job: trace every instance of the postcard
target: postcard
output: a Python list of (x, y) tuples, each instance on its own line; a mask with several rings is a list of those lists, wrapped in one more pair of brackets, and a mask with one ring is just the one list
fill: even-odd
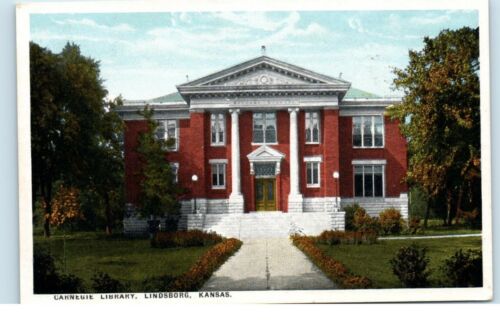
[(123, 302), (203, 302), (312, 303), (446, 301), (482, 301), (492, 299), (492, 243), (488, 1), (385, 2), (316, 0), (295, 2), (189, 1), (182, 3), (151, 1), (24, 3), (17, 5), (18, 110), (21, 277), (21, 302), (80, 303)]

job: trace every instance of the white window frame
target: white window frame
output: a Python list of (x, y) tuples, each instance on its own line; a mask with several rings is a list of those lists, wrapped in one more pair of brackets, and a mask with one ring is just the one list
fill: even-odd
[[(304, 157), (305, 167), (306, 183), (306, 187), (309, 188), (320, 188), (321, 186), (321, 170), (322, 156), (312, 156), (308, 157)], [(317, 166), (318, 174), (318, 182), (316, 183), (310, 183), (308, 179), (308, 175), (307, 171), (308, 169), (308, 165), (310, 165)]]
[[(352, 117), (352, 144), (353, 148), (385, 148), (385, 127), (384, 114), (381, 115), (358, 115)], [(382, 121), (382, 145), (378, 146), (375, 146), (375, 117), (380, 117)], [(354, 142), (354, 118), (361, 118), (361, 146), (355, 145)], [(371, 121), (370, 131), (372, 136), (372, 146), (365, 146), (364, 141), (364, 125), (365, 119), (370, 119)]]
[[(209, 162), (211, 169), (210, 175), (211, 185), (212, 189), (226, 189), (227, 177), (227, 172), (226, 174), (227, 166), (227, 159), (210, 159)], [(218, 170), (222, 167), (223, 181), (223, 185), (214, 185), (213, 181), (214, 167), (217, 171), (217, 180), (220, 170)], [(220, 182), (220, 180), (217, 181)]]
[(174, 178), (174, 182), (177, 183), (178, 183), (179, 167), (179, 163), (177, 162), (170, 162), (171, 169), (174, 168), (175, 168)]
[[(320, 144), (321, 142), (321, 118), (320, 111), (315, 110), (313, 111), (305, 111), (305, 144)], [(308, 124), (311, 123), (310, 133), (312, 134), (310, 136), (312, 140), (314, 135), (312, 127), (313, 123), (313, 114), (316, 113), (318, 121), (317, 120), (318, 128), (318, 139), (317, 141), (311, 140), (313, 141), (307, 141), (307, 138)]]
[[(215, 112), (210, 114), (210, 119), (211, 131), (210, 136), (211, 142), (211, 146), (225, 146), (226, 144), (227, 133), (226, 132), (226, 114), (222, 112)], [(221, 126), (221, 130), (216, 130), (216, 140), (214, 143), (213, 140), (212, 135), (214, 131), (215, 123), (213, 122), (218, 122), (217, 126)], [(224, 140), (220, 141), (219, 136), (219, 132), (222, 131), (223, 135), (223, 139)]]
[[(278, 126), (277, 119), (277, 113), (275, 112), (264, 111), (262, 112), (252, 112), (252, 145), (265, 145), (263, 144), (270, 145), (277, 145), (278, 143), (278, 129), (277, 124)], [(268, 121), (264, 118), (263, 121), (264, 121), (263, 126), (263, 142), (255, 142), (254, 139), (255, 114), (259, 114), (257, 113), (263, 114), (264, 117), (266, 116), (265, 115), (270, 113), (274, 114), (274, 120), (275, 126), (274, 124), (275, 130), (275, 135), (276, 141), (274, 142), (267, 142), (265, 135), (266, 125), (266, 121)]]
[[(381, 199), (385, 198), (386, 194), (386, 172), (385, 174), (386, 160), (353, 160), (352, 163), (353, 168), (352, 172), (353, 182), (353, 198), (374, 199)], [(373, 196), (365, 196), (365, 166), (382, 167), (382, 196), (375, 196), (375, 182), (373, 182)], [(362, 176), (363, 174), (363, 180), (362, 184), (363, 188), (362, 190), (363, 196), (356, 196), (356, 182), (355, 178), (356, 174), (355, 168), (360, 165), (363, 169)], [(372, 171), (372, 175), (376, 174)]]
[(175, 145), (171, 147), (165, 146), (167, 151), (178, 151), (179, 149), (179, 142), (180, 144), (179, 135), (179, 121), (176, 119), (167, 119), (163, 120), (159, 120), (158, 122), (159, 126), (161, 123), (161, 127), (163, 127), (163, 138), (162, 138), (165, 142), (168, 141), (168, 125), (170, 121), (174, 121), (175, 125)]

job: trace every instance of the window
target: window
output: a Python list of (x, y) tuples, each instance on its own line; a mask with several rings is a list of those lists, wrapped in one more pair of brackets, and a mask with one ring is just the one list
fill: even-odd
[(225, 143), (225, 115), (222, 113), (215, 113), (211, 114), (211, 144), (217, 146), (224, 145)]
[(353, 146), (366, 148), (373, 147), (384, 147), (384, 132), (383, 117), (379, 115), (377, 116), (363, 116), (353, 117)]
[(320, 173), (320, 162), (306, 162), (306, 181), (307, 187), (320, 187), (320, 181), (319, 177)]
[(178, 183), (178, 175), (179, 163), (170, 163), (171, 170), (174, 176), (174, 182), (177, 183)]
[(384, 193), (383, 189), (384, 187), (384, 170), (383, 165), (354, 165), (354, 193), (355, 197), (383, 197)]
[(306, 112), (305, 115), (305, 123), (306, 139), (306, 143), (319, 143), (320, 136), (319, 133), (320, 127), (319, 112)]
[(212, 184), (212, 188), (215, 189), (224, 189), (225, 187), (225, 177), (226, 163), (213, 163), (211, 164)]
[(178, 132), (178, 120), (158, 120), (158, 126), (155, 133), (156, 138), (164, 140), (169, 144), (166, 148), (170, 151), (177, 151), (179, 143)]
[(277, 143), (276, 128), (276, 113), (253, 113), (253, 143)]

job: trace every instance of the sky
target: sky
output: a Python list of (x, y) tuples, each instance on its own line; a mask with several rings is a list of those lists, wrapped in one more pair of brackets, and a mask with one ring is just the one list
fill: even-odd
[(396, 96), (401, 94), (392, 89), (393, 67), (404, 68), (408, 62), (408, 50), (422, 50), (424, 36), (436, 37), (442, 29), (456, 29), (464, 26), (477, 27), (479, 23), (477, 11), (299, 11), (263, 12), (202, 12), (63, 14), (31, 14), (30, 19), (31, 40), (58, 53), (67, 42), (79, 44), (83, 55), (92, 57), (100, 62), (102, 78), (111, 98), (120, 95), (129, 100), (150, 99), (176, 91), (175, 86), (251, 59), (261, 55), (261, 46), (265, 45), (268, 56), (324, 74), (350, 81), (353, 87), (383, 96)]

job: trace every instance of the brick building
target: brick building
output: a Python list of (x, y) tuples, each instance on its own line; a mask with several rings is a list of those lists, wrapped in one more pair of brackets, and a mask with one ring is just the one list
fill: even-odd
[(154, 118), (160, 122), (158, 137), (175, 138), (175, 145), (170, 147), (166, 158), (174, 168), (180, 185), (189, 191), (180, 199), (182, 207), (181, 228), (199, 228), (236, 236), (281, 235), (297, 231), (314, 234), (326, 229), (344, 229), (344, 214), (341, 207), (355, 202), (366, 208), (369, 214), (376, 215), (383, 209), (390, 207), (399, 208), (405, 218), (408, 214), (407, 185), (402, 182), (407, 166), (407, 147), (396, 122), (384, 116), (385, 109), (400, 99), (383, 98), (351, 87), (349, 82), (317, 73), (265, 56), (261, 56), (207, 76), (177, 86), (178, 92), (147, 101), (127, 101), (117, 110), (126, 122), (125, 145), (126, 198), (129, 212), (124, 221), (125, 231), (131, 233), (144, 231), (146, 223), (135, 217), (134, 207), (138, 200), (139, 190), (138, 159), (135, 150), (139, 133), (147, 128), (145, 122), (137, 112), (147, 104), (154, 109)]

